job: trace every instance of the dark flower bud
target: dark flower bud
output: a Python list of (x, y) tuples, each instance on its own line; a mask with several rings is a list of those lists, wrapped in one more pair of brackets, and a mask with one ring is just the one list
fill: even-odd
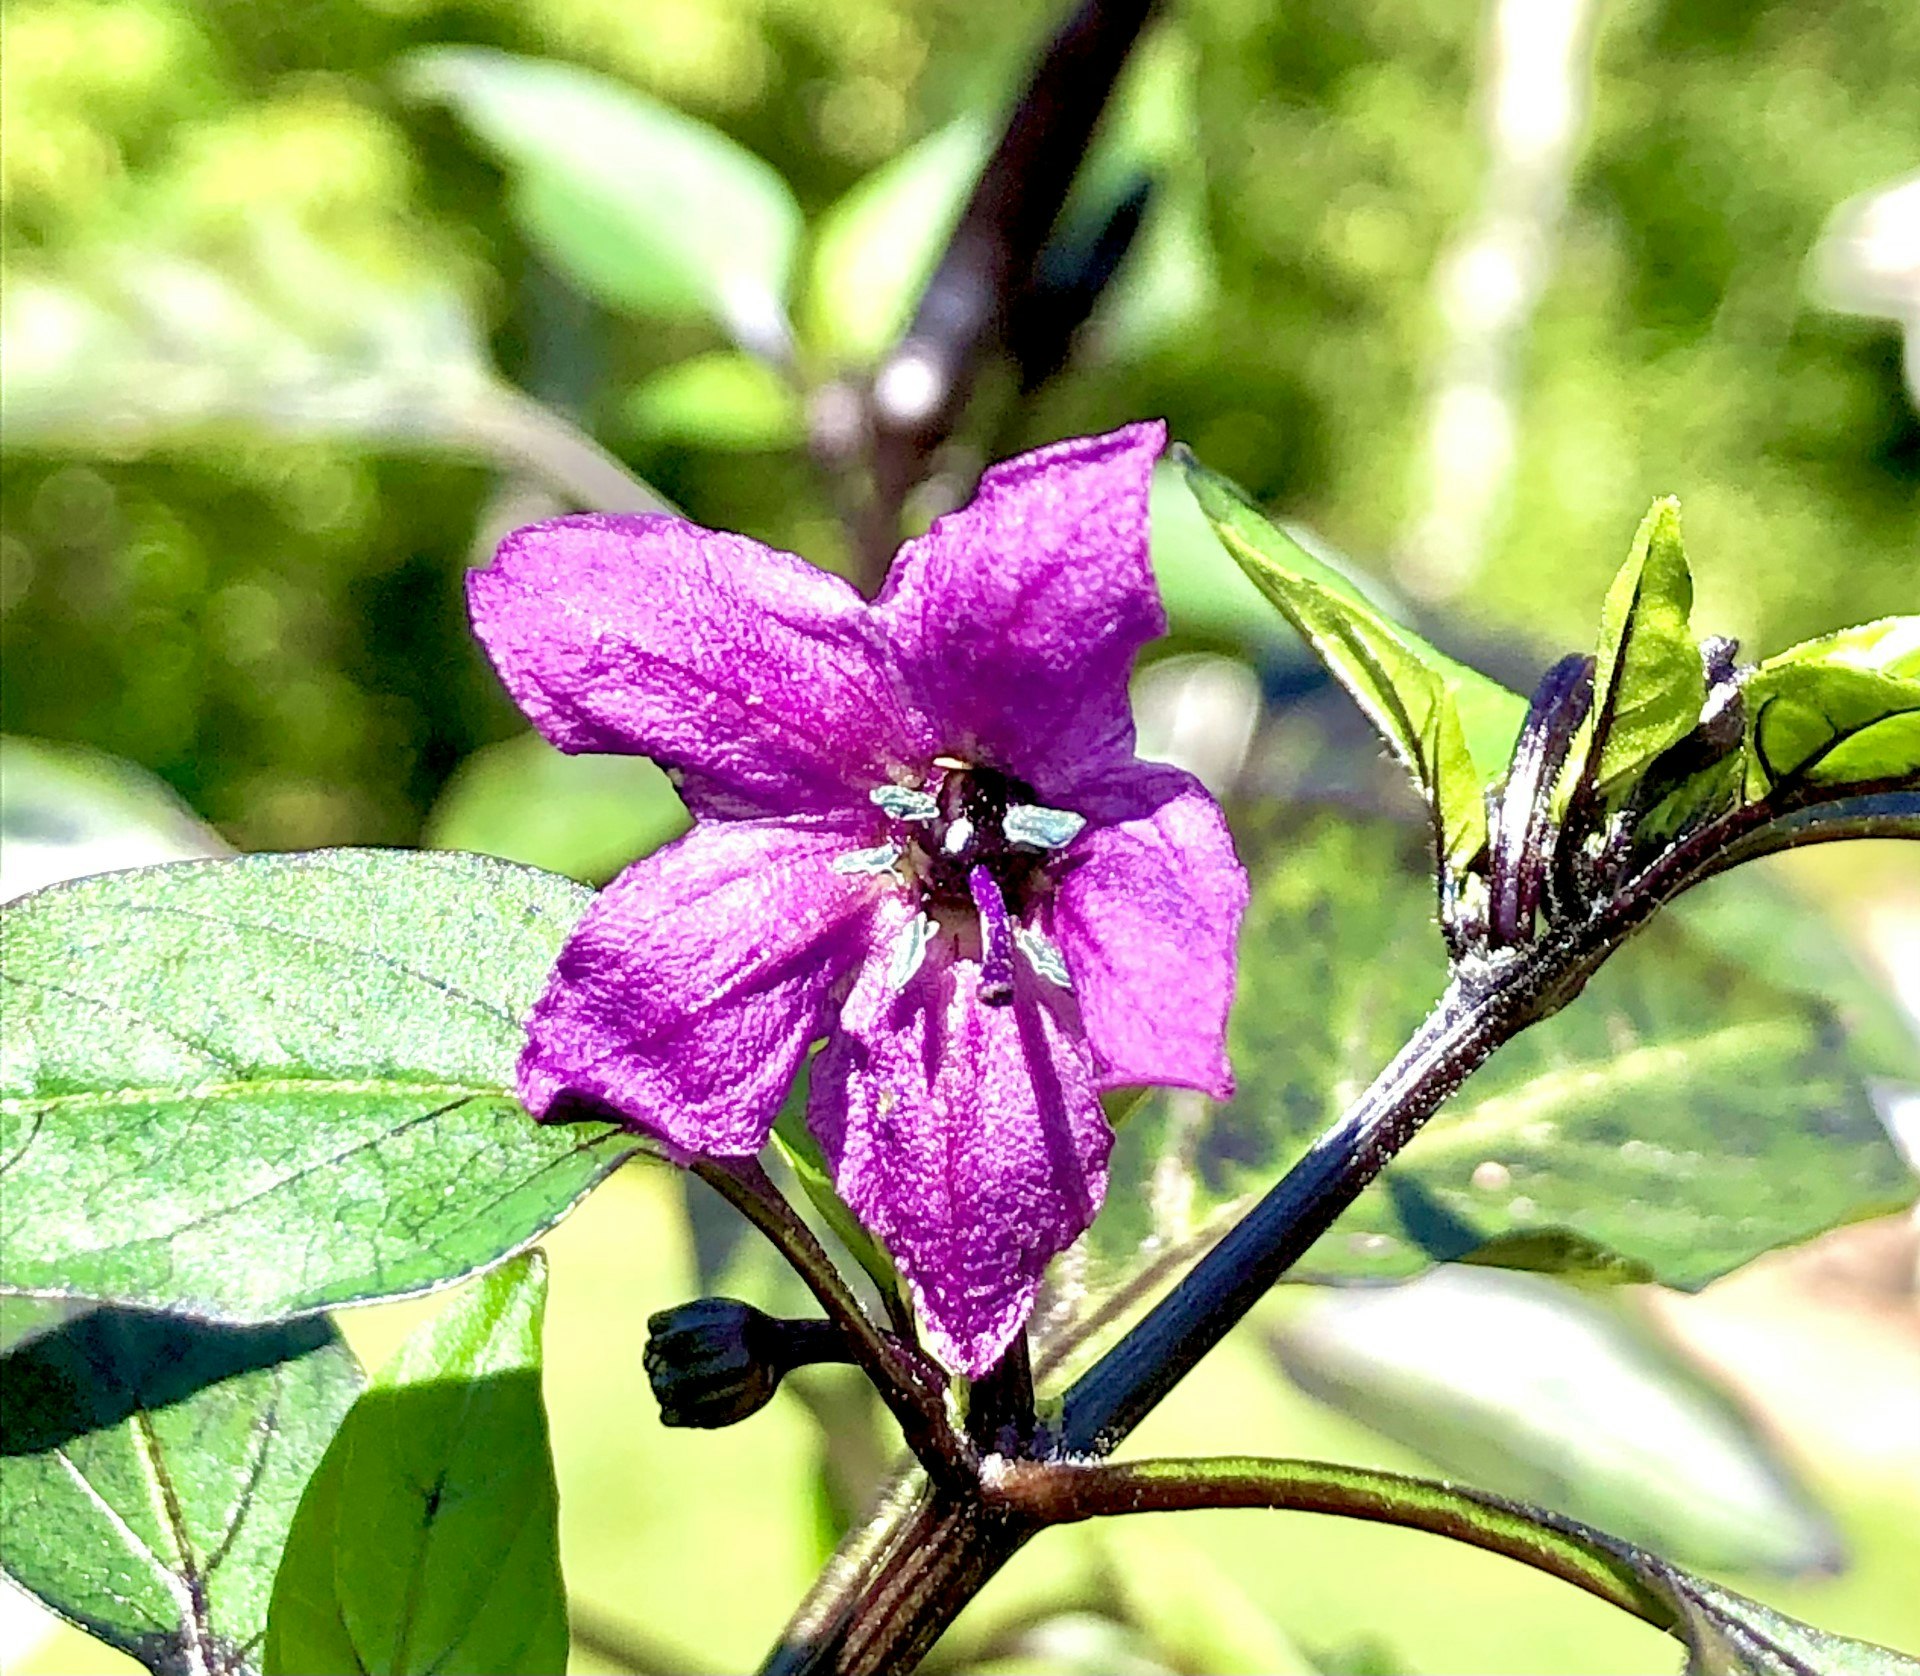
[(841, 1331), (827, 1320), (780, 1320), (738, 1300), (709, 1296), (652, 1315), (643, 1362), (665, 1425), (713, 1429), (734, 1424), (764, 1407), (786, 1373), (800, 1364), (848, 1360)]

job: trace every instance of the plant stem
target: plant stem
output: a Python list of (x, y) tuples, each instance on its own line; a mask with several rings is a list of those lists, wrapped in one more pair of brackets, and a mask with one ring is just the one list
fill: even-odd
[(1305, 1511), (1386, 1523), (1428, 1531), (1514, 1559), (1560, 1578), (1666, 1631), (1678, 1620), (1672, 1604), (1650, 1589), (1629, 1562), (1595, 1543), (1596, 1534), (1576, 1522), (1475, 1491), (1378, 1471), (1324, 1462), (1227, 1457), (1189, 1460), (1146, 1460), (1123, 1463), (1009, 1462), (991, 1477), (992, 1497), (1041, 1526), (1116, 1514), (1238, 1507)]
[[(1125, 1338), (1067, 1393), (1059, 1453), (1097, 1456), (1111, 1451), (1335, 1221), (1436, 1110), (1501, 1044), (1571, 1001), (1612, 953), (1684, 889), (1754, 854), (1831, 837), (1920, 836), (1920, 790), (1907, 780), (1820, 802), (1809, 791), (1742, 806), (1686, 835), (1573, 922), (1549, 927), (1537, 942), (1461, 964), (1430, 1017), (1351, 1109)], [(1007, 1485), (1053, 1485), (1059, 1480), (1021, 1476), (1071, 1467), (1074, 1463), (988, 1460), (993, 1508), (981, 1506), (981, 1486), (954, 1492), (902, 1489), (844, 1546), (765, 1668), (779, 1676), (837, 1676), (910, 1668), (981, 1587), (1043, 1524), (1047, 1508), (1009, 1499)], [(1599, 1587), (1593, 1573), (1568, 1578), (1599, 1593), (1630, 1586), (1612, 1571)], [(1645, 1595), (1627, 1608), (1647, 1616)], [(1355, 1505), (1322, 1509), (1358, 1515)]]
[(1114, 85), (1152, 9), (1153, 0), (1081, 0), (1050, 41), (970, 195), (905, 334), (878, 367), (868, 396), (865, 431), (870, 439), (871, 495), (854, 532), (867, 591), (876, 590), (900, 537), (901, 508), (962, 413), (982, 359), (1002, 340), (1012, 308), (1032, 283), (1035, 265), (1064, 203)]
[(942, 1382), (933, 1370), (922, 1367), (907, 1347), (881, 1333), (858, 1302), (831, 1259), (756, 1160), (696, 1160), (691, 1169), (752, 1222), (786, 1258), (845, 1337), (850, 1359), (863, 1369), (899, 1423), (911, 1450), (933, 1479), (950, 1490), (968, 1495), (977, 1491), (978, 1459), (971, 1445), (948, 1418)]

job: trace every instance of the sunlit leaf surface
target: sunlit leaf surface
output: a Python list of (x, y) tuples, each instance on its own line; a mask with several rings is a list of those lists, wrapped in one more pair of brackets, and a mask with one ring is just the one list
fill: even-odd
[(546, 1291), (545, 1260), (534, 1251), (511, 1261), (466, 1289), (404, 1344), (347, 1415), (300, 1503), (274, 1589), (264, 1667), (287, 1676), (322, 1670), (378, 1671), (407, 1676), (458, 1670), (497, 1672), (502, 1676), (548, 1676), (566, 1663), (567, 1611), (558, 1553), (558, 1502), (541, 1393), (541, 1331)]
[(0, 1046), (0, 1289), (106, 1299), (246, 1321), (429, 1289), (496, 1260), (534, 1239), (640, 1143), (601, 1124), (538, 1128), (511, 1095), (524, 1018), (588, 892), (562, 879), (478, 857), (370, 850), (182, 864), (58, 886), (4, 910), (6, 1008)]

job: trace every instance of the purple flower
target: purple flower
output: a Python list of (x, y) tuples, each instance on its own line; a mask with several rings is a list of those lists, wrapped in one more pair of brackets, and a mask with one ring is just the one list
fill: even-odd
[(901, 549), (877, 602), (794, 556), (665, 517), (581, 516), (518, 530), (468, 583), (474, 627), (519, 706), (565, 752), (645, 753), (669, 768), (696, 821), (685, 838), (631, 867), (596, 900), (570, 938), (530, 1022), (520, 1090), (536, 1116), (565, 1094), (606, 1104), (686, 1158), (756, 1155), (812, 1042), (827, 1039), (812, 1068), (809, 1119), (847, 1205), (883, 1240), (910, 1286), (931, 1349), (949, 1368), (975, 1378), (995, 1364), (1028, 1315), (1046, 1262), (1086, 1229), (1103, 1199), (1111, 1134), (1097, 1096), (1112, 1086), (1166, 1083), (1229, 1095), (1224, 1033), (1246, 882), (1218, 807), (1190, 775), (1136, 759), (1126, 686), (1136, 651), (1166, 627), (1147, 561), (1148, 482), (1165, 430), (1157, 422), (1046, 448), (992, 468), (973, 502)]

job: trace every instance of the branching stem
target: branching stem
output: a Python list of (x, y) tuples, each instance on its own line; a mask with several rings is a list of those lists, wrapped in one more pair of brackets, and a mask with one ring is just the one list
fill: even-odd
[(1132, 1461), (1126, 1463), (1010, 1462), (991, 1476), (992, 1499), (1037, 1525), (1068, 1523), (1105, 1515), (1218, 1508), (1258, 1508), (1314, 1512), (1420, 1529), (1500, 1554), (1556, 1576), (1665, 1631), (1675, 1627), (1673, 1605), (1648, 1587), (1628, 1562), (1596, 1545), (1595, 1534), (1570, 1519), (1525, 1508), (1485, 1493), (1357, 1467), (1314, 1461), (1226, 1457)]

